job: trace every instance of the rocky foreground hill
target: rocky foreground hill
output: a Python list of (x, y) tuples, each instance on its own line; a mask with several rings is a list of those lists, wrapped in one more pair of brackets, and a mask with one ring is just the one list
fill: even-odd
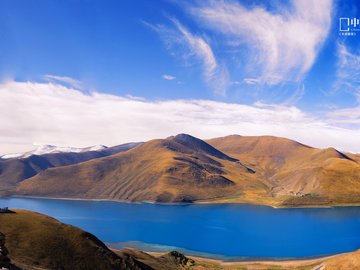
[[(105, 199), (137, 202), (141, 201), (164, 202), (226, 202), (264, 204), (275, 206), (332, 205), (360, 204), (360, 155), (343, 153), (333, 148), (318, 149), (288, 139), (268, 136), (241, 136), (235, 135), (204, 141), (186, 134), (179, 134), (177, 136), (149, 141), (127, 150), (110, 155), (68, 165), (54, 166), (40, 170), (31, 177), (15, 181), (15, 185), (7, 188), (6, 193), (10, 195), (94, 199)], [(1, 177), (4, 170), (0, 172), (0, 184), (11, 181), (11, 174)]]
[[(11, 213), (0, 213), (0, 266), (11, 270), (20, 269), (28, 270), (43, 269), (96, 270), (150, 270), (156, 269), (138, 259), (134, 252), (130, 250), (120, 250), (115, 253), (111, 250), (102, 242), (93, 235), (73, 226), (64, 224), (50, 217), (24, 210), (15, 210)], [(173, 252), (159, 257), (156, 260), (159, 265), (168, 269), (186, 269), (195, 263), (178, 252)]]

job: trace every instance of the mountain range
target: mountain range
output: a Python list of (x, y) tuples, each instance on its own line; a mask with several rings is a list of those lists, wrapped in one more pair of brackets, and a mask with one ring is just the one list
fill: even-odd
[(5, 194), (10, 190), (16, 187), (17, 184), (24, 180), (32, 177), (42, 171), (52, 167), (57, 167), (66, 166), (86, 161), (93, 159), (107, 156), (124, 151), (128, 150), (142, 143), (128, 143), (112, 147), (90, 147), (81, 149), (77, 148), (60, 148), (53, 146), (41, 146), (33, 151), (31, 151), (24, 153), (4, 155), (0, 159), (0, 195)]
[(276, 206), (336, 205), (358, 204), (360, 200), (360, 155), (341, 152), (333, 148), (320, 149), (308, 146), (289, 139), (269, 136), (245, 136), (233, 135), (204, 141), (187, 134), (181, 134), (164, 139), (151, 140), (144, 143), (133, 143), (92, 151), (33, 155), (23, 158), (0, 159), (0, 188), (3, 194), (48, 197), (116, 200), (121, 201), (181, 202), (248, 203)]

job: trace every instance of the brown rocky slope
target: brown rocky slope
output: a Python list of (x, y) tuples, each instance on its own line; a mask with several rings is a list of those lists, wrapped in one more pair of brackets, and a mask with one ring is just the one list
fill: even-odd
[(135, 270), (144, 269), (148, 270), (152, 269), (133, 257), (125, 254), (116, 254), (109, 249), (99, 240), (93, 235), (75, 227), (61, 223), (53, 218), (29, 211), (21, 210), (15, 210), (13, 213), (0, 213), (0, 230), (6, 237), (7, 255), (16, 266), (8, 267), (11, 269), (70, 269), (102, 269), (107, 270), (124, 269)]
[(332, 148), (324, 149), (313, 148), (288, 139), (268, 136), (250, 137), (235, 135), (203, 141), (187, 134), (181, 134), (167, 139), (149, 141), (129, 151), (65, 167), (50, 168), (20, 183), (14, 193), (24, 195), (76, 198), (103, 199), (134, 201), (177, 202), (234, 202), (264, 204), (278, 206), (360, 204), (360, 164), (356, 159)]
[(69, 152), (51, 153), (40, 155), (33, 155), (23, 158), (10, 158), (4, 159), (0, 157), (0, 195), (6, 193), (22, 181), (26, 179), (34, 176), (40, 172), (52, 167), (66, 166), (94, 159), (111, 155), (131, 149), (141, 144), (142, 143), (129, 143), (126, 144), (110, 147), (95, 151), (89, 151), (76, 153), (74, 152)]
[(288, 139), (269, 136), (243, 136), (234, 135), (225, 137), (208, 140), (209, 143), (218, 149), (236, 158), (243, 160), (245, 165), (251, 168), (256, 168), (257, 176), (265, 180), (271, 187), (270, 192), (274, 199), (284, 205), (315, 205), (324, 204), (328, 205), (337, 204), (335, 205), (358, 203), (360, 202), (360, 163), (355, 159), (332, 148), (323, 149), (313, 148)]
[(162, 140), (153, 140), (126, 152), (66, 167), (51, 168), (42, 172), (36, 176), (22, 182), (17, 189), (17, 194), (43, 196), (107, 199), (137, 201), (184, 202), (227, 196), (237, 196), (242, 192), (242, 188), (264, 192), (266, 186), (260, 181), (253, 177), (254, 173), (239, 161), (219, 151), (203, 141), (188, 135), (183, 134)]

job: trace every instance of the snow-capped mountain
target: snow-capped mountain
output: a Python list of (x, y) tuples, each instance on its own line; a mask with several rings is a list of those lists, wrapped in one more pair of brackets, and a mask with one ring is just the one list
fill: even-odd
[(1, 156), (2, 159), (19, 158), (26, 158), (32, 155), (41, 155), (53, 153), (79, 153), (91, 151), (100, 151), (106, 149), (107, 147), (103, 145), (97, 145), (89, 147), (82, 148), (68, 147), (60, 147), (52, 145), (40, 145), (36, 149), (24, 153), (20, 153), (8, 154)]

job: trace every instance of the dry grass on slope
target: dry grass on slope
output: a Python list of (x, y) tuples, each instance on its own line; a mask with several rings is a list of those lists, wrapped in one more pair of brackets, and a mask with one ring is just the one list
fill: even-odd
[(266, 185), (257, 179), (250, 170), (239, 161), (222, 153), (204, 142), (188, 135), (183, 135), (161, 140), (152, 140), (132, 150), (108, 157), (90, 161), (76, 165), (49, 169), (21, 183), (17, 189), (17, 194), (43, 196), (92, 198), (137, 201), (184, 202), (213, 198), (243, 195), (245, 190), (256, 190), (265, 193)]
[(353, 155), (347, 155), (340, 152), (333, 148), (321, 149), (313, 148), (287, 139), (268, 136), (253, 137), (251, 136), (246, 137), (234, 135), (225, 137), (208, 140), (208, 142), (218, 149), (239, 159), (247, 166), (256, 170), (258, 177), (268, 183), (271, 187), (271, 194), (273, 197), (273, 204), (289, 206), (308, 205), (329, 205), (356, 204), (360, 203), (360, 165), (356, 160)]
[(227, 202), (264, 204), (278, 206), (355, 204), (360, 203), (360, 164), (355, 159), (332, 148), (320, 149), (313, 148), (288, 139), (268, 136), (248, 137), (235, 135), (208, 140), (209, 144), (189, 135), (182, 134), (162, 140), (152, 140), (126, 152), (70, 166), (53, 168), (48, 169), (35, 176), (24, 181), (17, 186), (16, 193), (20, 195), (73, 198), (106, 199), (124, 201), (181, 202)]
[(93, 235), (75, 227), (61, 223), (54, 219), (37, 213), (23, 210), (15, 210), (15, 213), (0, 214), (0, 231), (6, 235), (6, 245), (9, 251), (9, 256), (16, 265), (26, 266), (26, 269), (95, 269), (139, 269), (133, 266), (138, 263), (133, 260), (125, 260), (114, 253)]

